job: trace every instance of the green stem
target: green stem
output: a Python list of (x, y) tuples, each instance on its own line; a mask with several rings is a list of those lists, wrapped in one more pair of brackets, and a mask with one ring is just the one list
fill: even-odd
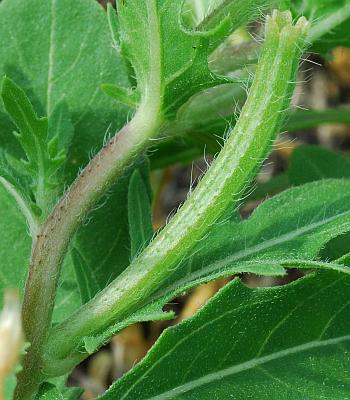
[(23, 326), (26, 338), (30, 345), (22, 364), (23, 368), (18, 377), (18, 382), (15, 395), (16, 400), (29, 400), (33, 398), (38, 386), (45, 377), (42, 363), (43, 359), (43, 345), (51, 328), (51, 321), (57, 287), (62, 263), (70, 241), (75, 232), (87, 214), (106, 191), (134, 160), (141, 153), (150, 145), (150, 139), (158, 135), (163, 121), (161, 109), (162, 95), (161, 74), (161, 57), (159, 56), (160, 42), (158, 21), (156, 13), (155, 0), (149, 0), (147, 4), (150, 22), (149, 27), (150, 35), (153, 39), (150, 45), (150, 58), (149, 73), (143, 84), (143, 96), (138, 109), (133, 118), (97, 155), (86, 167), (56, 206), (42, 227), (36, 238), (31, 257), (29, 273), (26, 284), (23, 308)]
[(51, 318), (60, 271), (60, 267), (67, 250), (70, 240), (86, 214), (115, 180), (133, 161), (135, 157), (147, 147), (150, 137), (158, 132), (160, 121), (156, 118), (151, 118), (159, 113), (147, 107), (140, 107), (133, 119), (112, 139), (86, 167), (66, 194), (57, 205), (37, 236), (31, 259), (29, 276), (27, 280), (23, 308), (23, 323), (26, 339), (31, 345), (24, 360), (23, 369), (19, 377), (16, 395), (15, 399), (22, 400), (31, 398), (29, 394), (42, 378), (40, 373), (42, 346), (51, 327)]
[(80, 360), (86, 356), (81, 344), (84, 337), (97, 333), (117, 320), (125, 317), (147, 302), (147, 298), (152, 294), (195, 245), (208, 231), (230, 204), (233, 206), (239, 200), (254, 174), (269, 152), (274, 139), (278, 133), (291, 97), (300, 56), (307, 30), (308, 22), (303, 18), (293, 27), (291, 14), (274, 12), (273, 16), (267, 18), (266, 37), (265, 43), (252, 88), (239, 120), (223, 149), (193, 193), (170, 222), (120, 276), (88, 303), (84, 305), (75, 313), (53, 329), (45, 350), (46, 362), (45, 367), (50, 374), (57, 375), (67, 372)]

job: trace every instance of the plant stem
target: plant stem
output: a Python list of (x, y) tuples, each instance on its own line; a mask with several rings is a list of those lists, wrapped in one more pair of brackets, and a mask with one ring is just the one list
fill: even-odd
[(37, 236), (31, 259), (29, 273), (26, 284), (23, 308), (23, 324), (26, 340), (31, 344), (22, 364), (23, 370), (19, 375), (15, 396), (16, 400), (31, 400), (39, 384), (43, 381), (45, 372), (42, 366), (42, 348), (50, 331), (52, 315), (61, 266), (71, 238), (87, 214), (106, 191), (134, 160), (141, 153), (149, 146), (151, 138), (157, 136), (163, 121), (161, 109), (162, 98), (161, 69), (161, 57), (159, 57), (160, 42), (158, 20), (155, 13), (155, 0), (147, 2), (151, 21), (149, 26), (150, 36), (154, 39), (150, 44), (150, 54), (149, 73), (143, 83), (143, 95), (139, 107), (131, 121), (92, 159), (56, 206)]
[(117, 320), (125, 317), (147, 302), (148, 296), (157, 289), (162, 281), (171, 274), (173, 270), (207, 232), (227, 208), (239, 200), (255, 172), (265, 158), (272, 146), (273, 140), (278, 133), (292, 94), (297, 69), (308, 25), (307, 21), (303, 18), (293, 27), (291, 14), (275, 12), (272, 17), (268, 17), (265, 43), (252, 88), (239, 120), (221, 152), (208, 171), (191, 195), (171, 221), (119, 277), (95, 297), (62, 323), (53, 329), (44, 353), (46, 358), (45, 367), (51, 375), (59, 375), (68, 371), (80, 360), (85, 357), (82, 341), (84, 337), (97, 333)]
[(16, 394), (16, 399), (21, 400), (32, 398), (27, 395), (42, 377), (37, 368), (41, 365), (41, 347), (51, 326), (51, 319), (55, 296), (61, 265), (71, 238), (88, 212), (107, 189), (134, 159), (148, 144), (149, 138), (157, 132), (160, 125), (158, 118), (158, 109), (154, 110), (147, 106), (141, 106), (133, 118), (97, 155), (87, 166), (73, 184), (69, 190), (57, 205), (37, 236), (31, 259), (29, 275), (27, 280), (23, 308), (23, 323), (26, 339), (31, 345), (24, 360), (23, 370), (19, 377), (19, 382)]

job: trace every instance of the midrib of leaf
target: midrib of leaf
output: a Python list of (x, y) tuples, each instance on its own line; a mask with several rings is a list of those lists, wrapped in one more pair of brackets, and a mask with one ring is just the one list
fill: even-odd
[(297, 237), (323, 225), (333, 221), (350, 213), (347, 211), (332, 217), (326, 218), (318, 222), (312, 223), (303, 227), (289, 232), (280, 236), (270, 239), (251, 247), (248, 249), (240, 251), (231, 256), (228, 256), (219, 262), (228, 262), (237, 261), (241, 259), (267, 249), (291, 240)]
[[(259, 349), (255, 358), (260, 358), (260, 357), (264, 350), (266, 345), (269, 341), (273, 335), (278, 329), (281, 326), (287, 321), (294, 312), (305, 305), (309, 301), (336, 284), (345, 279), (346, 275), (345, 276), (334, 281), (330, 284), (317, 291), (306, 298), (302, 298), (300, 302), (283, 317), (270, 331), (261, 345)], [(333, 316), (326, 324), (318, 338), (318, 340), (321, 340), (324, 333), (330, 325), (332, 321), (344, 306), (342, 306)]]
[(334, 12), (325, 18), (318, 22), (312, 27), (308, 36), (308, 40), (312, 43), (316, 41), (326, 34), (329, 33), (339, 25), (346, 21), (350, 16), (350, 4), (348, 4)]
[[(284, 243), (294, 239), (310, 231), (323, 225), (333, 221), (342, 216), (349, 214), (348, 211), (315, 223), (310, 224), (303, 227), (287, 233), (276, 238), (270, 239), (256, 245), (252, 246), (247, 249), (236, 252), (236, 253), (223, 258), (213, 263), (208, 266), (197, 271), (199, 276), (204, 275), (206, 271), (209, 273), (214, 270), (215, 271), (219, 270), (220, 266), (224, 267), (225, 266), (242, 260), (242, 259), (273, 247)], [(268, 260), (260, 260), (262, 263), (271, 262)], [(178, 280), (176, 284), (181, 284), (182, 280)], [(191, 273), (191, 274), (195, 280), (196, 274)], [(251, 262), (255, 263), (259, 260), (253, 261)], [(281, 264), (281, 259), (277, 261)], [(183, 280), (187, 281), (186, 276)]]
[[(268, 334), (259, 349), (256, 356), (250, 360), (206, 375), (199, 379), (193, 380), (161, 394), (145, 399), (146, 400), (161, 400), (172, 399), (174, 396), (182, 394), (199, 387), (223, 378), (251, 369), (258, 367), (272, 361), (308, 350), (319, 348), (331, 345), (336, 345), (350, 340), (350, 335), (343, 336), (322, 341), (321, 339), (331, 322), (335, 317), (345, 306), (343, 305), (327, 323), (323, 329), (317, 340), (276, 352), (261, 357), (260, 355), (269, 339), (272, 335), (290, 316), (296, 310), (309, 300), (315, 297), (322, 292), (344, 279), (345, 276), (334, 281), (330, 284), (310, 296), (302, 301), (285, 316), (278, 323)], [(197, 329), (191, 332), (191, 335), (218, 321), (228, 315), (240, 309), (246, 308), (247, 304), (242, 305), (224, 313), (202, 325)], [(189, 336), (185, 336), (173, 347), (153, 364), (147, 371), (147, 374), (153, 369), (166, 357), (185, 341), (188, 340)], [(131, 391), (144, 377), (142, 374), (133, 384), (120, 400), (123, 400)], [(249, 307), (253, 307), (264, 302), (253, 302)]]
[(160, 29), (157, 8), (157, 0), (150, 0), (146, 2), (150, 40), (150, 47), (149, 51), (150, 63), (150, 68), (148, 80), (146, 83), (145, 94), (144, 94), (146, 102), (150, 101), (152, 103), (157, 106), (155, 108), (159, 110), (160, 106), (160, 99), (162, 91), (162, 86), (161, 82), (162, 72), (161, 64), (162, 60), (161, 44)]
[[(310, 342), (284, 350), (272, 353), (266, 356), (253, 359), (243, 363), (209, 374), (204, 377), (194, 380), (169, 391), (156, 396), (150, 397), (144, 400), (162, 400), (173, 399), (175, 395), (180, 395), (189, 391), (227, 377), (235, 375), (248, 370), (256, 368), (267, 363), (309, 350), (330, 346), (340, 345), (345, 342), (350, 341), (350, 335), (343, 336), (322, 341), (319, 340)], [(124, 395), (121, 400), (125, 399)]]
[[(272, 361), (308, 350), (315, 348), (319, 348), (344, 342), (350, 340), (350, 335), (343, 336), (322, 341), (321, 339), (325, 331), (330, 324), (331, 320), (328, 321), (317, 340), (306, 343), (260, 357), (262, 350), (273, 333), (295, 310), (303, 305), (306, 301), (311, 299), (321, 292), (334, 285), (345, 278), (345, 276), (334, 281), (329, 285), (314, 293), (305, 300), (302, 301), (270, 331), (260, 348), (255, 358), (228, 368), (219, 370), (213, 373), (208, 374), (203, 377), (186, 383), (161, 394), (145, 399), (146, 400), (162, 400), (171, 399), (175, 396), (186, 392), (215, 381), (259, 366)], [(269, 301), (269, 300), (251, 303), (242, 305), (224, 313), (202, 325), (197, 329), (192, 331), (190, 335), (192, 335), (208, 326), (216, 322), (230, 314), (235, 312), (240, 309), (250, 308)], [(166, 357), (185, 341), (190, 337), (187, 335), (180, 340), (150, 367), (147, 371), (147, 374), (153, 369)], [(120, 400), (125, 399), (135, 386), (144, 378), (144, 373), (133, 384)], [(344, 309), (344, 305), (340, 308)], [(338, 309), (337, 313), (341, 312)]]
[[(209, 266), (199, 269), (194, 272), (190, 271), (184, 278), (177, 280), (174, 284), (167, 286), (156, 293), (151, 299), (151, 301), (156, 301), (161, 298), (164, 298), (164, 305), (169, 301), (178, 295), (199, 285), (204, 284), (217, 279), (230, 276), (244, 272), (253, 272), (252, 267), (269, 265), (278, 267), (306, 269), (333, 270), (349, 275), (350, 273), (350, 268), (336, 263), (330, 263), (305, 259), (286, 259), (278, 258), (257, 260), (243, 261), (230, 266), (230, 260), (226, 261), (231, 257), (227, 257), (223, 260), (220, 260), (209, 265)], [(254, 271), (258, 274), (259, 274), (259, 271)]]
[(15, 200), (17, 205), (25, 217), (27, 221), (30, 231), (31, 237), (34, 239), (39, 229), (39, 224), (26, 202), (18, 192), (13, 186), (12, 184), (2, 177), (0, 177), (0, 182), (6, 190)]
[(48, 66), (47, 89), (47, 99), (46, 110), (48, 116), (51, 112), (51, 105), (52, 101), (51, 101), (53, 81), (54, 52), (55, 50), (54, 44), (55, 38), (55, 19), (56, 15), (55, 11), (56, 7), (56, 0), (51, 0), (51, 5), (50, 14), (51, 18), (50, 31), (50, 36), (49, 40), (50, 44), (49, 49)]

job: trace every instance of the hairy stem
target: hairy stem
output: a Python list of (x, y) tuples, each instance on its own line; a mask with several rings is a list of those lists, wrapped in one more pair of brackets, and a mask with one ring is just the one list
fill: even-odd
[(82, 341), (85, 336), (97, 333), (117, 320), (125, 317), (147, 302), (147, 298), (152, 294), (195, 245), (210, 229), (227, 207), (238, 201), (250, 180), (267, 155), (278, 132), (291, 96), (298, 64), (308, 25), (304, 17), (293, 27), (290, 13), (276, 13), (267, 19), (266, 39), (254, 82), (240, 118), (223, 149), (193, 193), (170, 222), (120, 276), (93, 299), (61, 324), (54, 328), (45, 349), (46, 361), (45, 367), (53, 375), (59, 375), (71, 369), (78, 361), (85, 357)]
[(87, 214), (106, 191), (134, 160), (141, 153), (150, 145), (150, 139), (158, 135), (163, 119), (161, 110), (162, 94), (162, 88), (161, 57), (159, 57), (160, 42), (158, 20), (155, 13), (155, 0), (151, 0), (147, 3), (151, 23), (149, 25), (150, 35), (153, 39), (150, 45), (150, 54), (149, 73), (144, 82), (143, 95), (139, 107), (131, 121), (106, 145), (101, 150), (86, 167), (53, 210), (37, 236), (31, 259), (29, 273), (26, 284), (23, 308), (23, 324), (26, 340), (31, 343), (28, 352), (24, 359), (22, 371), (19, 375), (15, 396), (15, 400), (26, 400), (32, 399), (38, 386), (45, 378), (42, 363), (42, 348), (50, 331), (52, 315), (61, 266), (70, 241), (75, 232)]
[[(158, 111), (153, 110), (146, 106), (140, 108), (133, 118), (97, 155), (86, 167), (65, 195), (57, 205), (37, 236), (31, 259), (29, 274), (26, 285), (25, 296), (23, 307), (23, 324), (26, 338), (31, 344), (27, 355), (24, 360), (23, 371), (20, 375), (16, 399), (24, 400), (26, 395), (41, 377), (37, 367), (41, 365), (41, 347), (51, 326), (51, 318), (61, 265), (71, 238), (88, 212), (108, 188), (133, 160), (148, 145), (149, 139), (158, 130), (160, 123), (156, 116)], [(34, 375), (33, 371), (38, 371)]]

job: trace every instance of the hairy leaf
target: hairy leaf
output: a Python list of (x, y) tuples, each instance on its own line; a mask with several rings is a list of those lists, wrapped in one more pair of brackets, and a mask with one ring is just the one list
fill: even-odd
[(275, 265), (281, 267), (286, 261), (289, 266), (294, 265), (298, 267), (298, 260), (304, 260), (301, 264), (305, 266), (305, 260), (313, 260), (317, 257), (318, 253), (325, 243), (337, 236), (350, 230), (350, 181), (342, 180), (327, 180), (322, 182), (312, 183), (288, 190), (265, 202), (254, 211), (250, 218), (239, 223), (229, 221), (213, 227), (210, 234), (198, 244), (192, 256), (188, 260), (184, 260), (182, 268), (178, 268), (161, 287), (158, 293), (163, 295), (175, 289), (194, 281), (201, 283), (218, 277), (240, 272), (254, 272), (261, 275), (274, 273), (270, 268)]
[(216, 0), (208, 3), (207, 10), (204, 17), (197, 27), (197, 31), (202, 31), (210, 35), (211, 48), (215, 47), (232, 32), (238, 28), (245, 25), (249, 22), (261, 16), (266, 9), (274, 4), (274, 0)]
[(309, 40), (313, 45), (313, 50), (326, 54), (331, 49), (338, 46), (350, 46), (350, 36), (348, 27), (350, 19), (350, 4), (348, 0), (310, 0), (306, 1), (300, 0), (293, 0), (292, 3), (295, 8), (296, 14), (300, 15), (304, 15), (314, 23), (310, 31)]
[[(350, 230), (350, 181), (331, 180), (309, 184), (288, 190), (262, 204), (249, 219), (241, 222), (228, 221), (213, 227), (211, 233), (199, 243), (193, 255), (183, 262), (149, 299), (152, 303), (138, 313), (133, 314), (130, 319), (116, 324), (102, 334), (84, 340), (88, 343), (93, 342), (96, 349), (108, 340), (112, 333), (116, 333), (131, 323), (152, 319), (156, 310), (160, 312), (163, 305), (185, 291), (198, 285), (226, 276), (243, 273), (251, 273), (268, 276), (281, 276), (285, 274), (285, 268), (316, 269), (333, 269), (346, 274), (350, 272), (347, 267), (333, 263), (317, 262), (317, 256), (323, 245), (333, 238)], [(160, 317), (165, 318), (161, 312)]]
[[(137, 91), (140, 95), (141, 101), (146, 101), (154, 103), (160, 101), (152, 96), (160, 96), (162, 100), (161, 108), (164, 115), (168, 117), (173, 117), (180, 106), (197, 92), (207, 88), (227, 81), (226, 79), (216, 76), (209, 70), (207, 61), (208, 53), (207, 49), (208, 45), (207, 40), (193, 33), (187, 32), (181, 25), (181, 18), (182, 2), (176, 2), (169, 0), (151, 0), (147, 2), (140, 2), (136, 0), (130, 0), (126, 2), (118, 2), (119, 36), (120, 44), (124, 55), (133, 67), (137, 83)], [(176, 47), (173, 46), (176, 40)]]
[[(88, 160), (90, 150), (96, 146), (100, 147), (107, 130), (112, 130), (124, 124), (127, 110), (122, 107), (116, 107), (113, 101), (101, 91), (100, 84), (104, 82), (128, 86), (128, 80), (123, 63), (111, 40), (106, 14), (101, 6), (94, 0), (44, 0), (5, 0), (0, 3), (0, 40), (2, 44), (0, 50), (0, 78), (6, 74), (24, 89), (39, 115), (46, 115), (50, 118), (56, 107), (64, 100), (67, 104), (74, 129), (74, 138), (70, 156), (71, 166), (75, 171)], [(18, 148), (9, 135), (13, 129), (8, 118), (6, 118), (0, 105), (0, 144), (18, 152)]]
[(339, 276), (335, 272), (308, 277), (286, 286), (266, 289), (248, 289), (237, 280), (223, 289), (194, 317), (166, 331), (141, 363), (108, 390), (100, 399), (138, 400), (193, 399), (248, 399), (252, 398), (267, 399), (312, 399), (329, 398), (340, 400), (347, 398), (350, 388), (349, 372), (350, 324), (347, 316), (350, 311), (350, 280), (348, 275)]
[(56, 196), (56, 187), (61, 184), (57, 176), (57, 172), (62, 166), (65, 160), (65, 153), (64, 149), (59, 150), (56, 143), (60, 138), (54, 135), (49, 142), (48, 137), (48, 123), (47, 118), (38, 118), (28, 98), (21, 88), (8, 78), (3, 79), (1, 95), (6, 109), (19, 131), (16, 136), (22, 147), (26, 155), (27, 159), (25, 166), (33, 180), (33, 189), (37, 204), (44, 213), (46, 215), (52, 202), (52, 196)]

